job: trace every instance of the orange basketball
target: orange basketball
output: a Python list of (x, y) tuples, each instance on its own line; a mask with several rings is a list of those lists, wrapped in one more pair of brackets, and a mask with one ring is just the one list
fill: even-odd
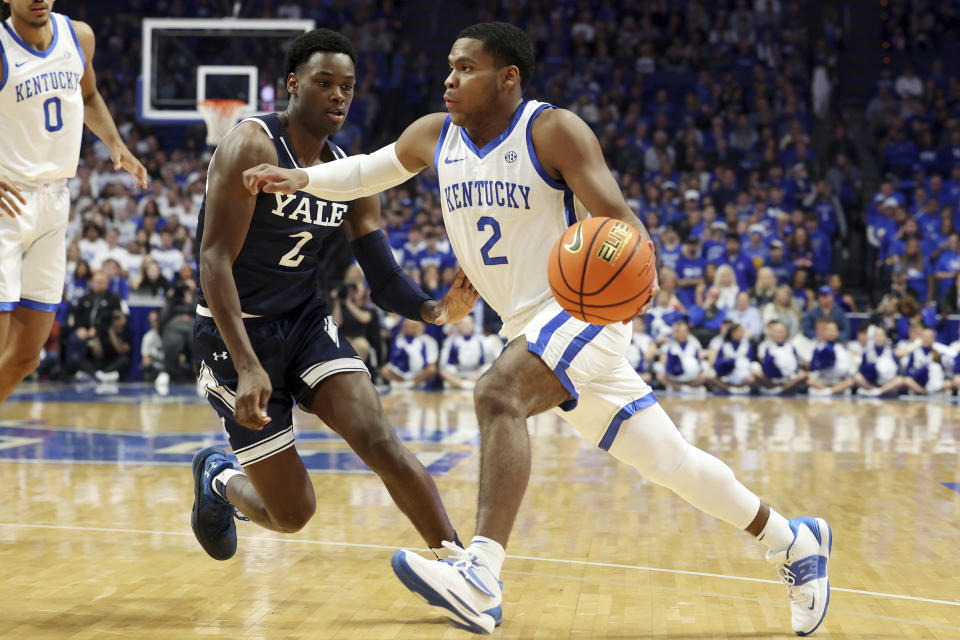
[(552, 293), (560, 305), (574, 317), (592, 324), (611, 324), (635, 317), (650, 298), (655, 274), (655, 258), (648, 245), (632, 225), (606, 217), (592, 217), (570, 226), (553, 247), (548, 264), (548, 275)]

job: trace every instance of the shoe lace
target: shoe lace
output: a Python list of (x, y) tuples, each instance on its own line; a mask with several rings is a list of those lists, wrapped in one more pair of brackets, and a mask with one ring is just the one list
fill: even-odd
[(474, 556), (465, 549), (453, 542), (447, 541), (442, 541), (442, 546), (449, 552), (450, 556), (446, 561), (458, 569), (465, 569), (474, 564)]
[(780, 581), (788, 586), (787, 592), (789, 597), (793, 603), (804, 604), (811, 601), (813, 595), (801, 587), (796, 585), (796, 575), (789, 566), (784, 564), (778, 567)]

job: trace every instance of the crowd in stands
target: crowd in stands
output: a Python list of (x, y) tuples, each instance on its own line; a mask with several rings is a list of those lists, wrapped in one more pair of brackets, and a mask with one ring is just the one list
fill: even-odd
[[(950, 388), (958, 344), (947, 335), (942, 315), (960, 309), (960, 207), (960, 126), (955, 115), (960, 83), (937, 59), (924, 66), (885, 67), (866, 113), (884, 176), (877, 194), (864, 193), (864, 155), (845, 123), (829, 106), (845, 34), (836, 10), (826, 7), (813, 22), (796, 0), (618, 2), (590, 0), (576, 3), (492, 3), (479, 8), (475, 19), (503, 19), (523, 27), (535, 42), (538, 64), (526, 95), (573, 110), (593, 128), (630, 209), (645, 223), (658, 246), (662, 292), (648, 316), (636, 321), (630, 361), (656, 386), (685, 389), (844, 392), (850, 388), (923, 391)], [(209, 155), (200, 129), (169, 132), (138, 122), (131, 82), (138, 70), (134, 52), (140, 25), (122, 8), (112, 15), (88, 16), (102, 45), (97, 60), (98, 80), (126, 140), (148, 168), (151, 180), (146, 192), (134, 192), (126, 175), (112, 171), (106, 149), (89, 136), (72, 189), (66, 298), (40, 374), (126, 380), (132, 369), (145, 379), (190, 380), (189, 334), (196, 287), (195, 233)], [(350, 152), (366, 152), (391, 139), (413, 118), (441, 107), (442, 68), (402, 38), (403, 25), (416, 6), (397, 8), (390, 3), (296, 2), (249, 2), (242, 17), (314, 18), (351, 36), (360, 51), (359, 80), (348, 124), (335, 140)], [(417, 385), (469, 388), (501, 349), (498, 317), (482, 303), (464, 323), (443, 329), (386, 315), (371, 304), (362, 273), (354, 265), (329, 288), (331, 312), (358, 351), (385, 382), (402, 387)], [(400, 264), (432, 295), (441, 296), (457, 270), (444, 229), (435, 176), (429, 171), (383, 196), (383, 226)], [(878, 280), (866, 296), (845, 293), (835, 258), (850, 236), (865, 230)], [(141, 15), (216, 17), (220, 5), (141, 0), (130, 5)], [(130, 301), (156, 305), (147, 334), (134, 336), (122, 319)], [(942, 34), (942, 27), (892, 10), (886, 28)], [(813, 124), (830, 123), (828, 140), (814, 151)], [(849, 312), (873, 312), (852, 331)]]

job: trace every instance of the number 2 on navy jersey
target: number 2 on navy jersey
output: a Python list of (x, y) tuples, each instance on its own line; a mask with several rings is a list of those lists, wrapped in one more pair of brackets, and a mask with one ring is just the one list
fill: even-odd
[(491, 236), (482, 247), (480, 251), (485, 265), (493, 265), (508, 264), (506, 256), (491, 256), (489, 253), (495, 244), (501, 239), (502, 235), (499, 223), (495, 218), (488, 216), (483, 216), (478, 219), (477, 226), (478, 231), (482, 231), (488, 227), (492, 228), (493, 232)]
[(290, 235), (289, 238), (300, 238), (293, 249), (284, 255), (279, 262), (280, 266), (293, 267), (297, 267), (303, 261), (303, 256), (298, 254), (302, 248), (313, 236), (312, 232), (306, 231)]

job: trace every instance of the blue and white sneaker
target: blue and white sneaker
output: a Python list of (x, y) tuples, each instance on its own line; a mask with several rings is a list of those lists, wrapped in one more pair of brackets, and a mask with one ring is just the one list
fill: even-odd
[(208, 447), (196, 452), (192, 463), (194, 479), (195, 499), (192, 510), (191, 523), (194, 534), (205, 551), (215, 560), (227, 560), (235, 554), (237, 546), (237, 536), (234, 518), (237, 510), (228, 502), (212, 490), (212, 479), (224, 469), (234, 466), (223, 450), (213, 447)]
[(789, 524), (794, 533), (794, 540), (787, 549), (776, 553), (767, 551), (766, 560), (779, 565), (780, 578), (788, 587), (788, 595), (791, 599), (792, 625), (794, 632), (801, 636), (812, 634), (821, 624), (826, 614), (829, 603), (830, 590), (827, 566), (832, 547), (832, 532), (827, 522), (820, 518), (805, 517), (790, 519)]
[(443, 545), (454, 559), (432, 561), (406, 550), (398, 550), (393, 556), (391, 562), (394, 572), (405, 586), (448, 617), (455, 626), (479, 634), (490, 634), (502, 621), (502, 583), (498, 581), (487, 566), (479, 562), (476, 556), (452, 543), (444, 541)]

